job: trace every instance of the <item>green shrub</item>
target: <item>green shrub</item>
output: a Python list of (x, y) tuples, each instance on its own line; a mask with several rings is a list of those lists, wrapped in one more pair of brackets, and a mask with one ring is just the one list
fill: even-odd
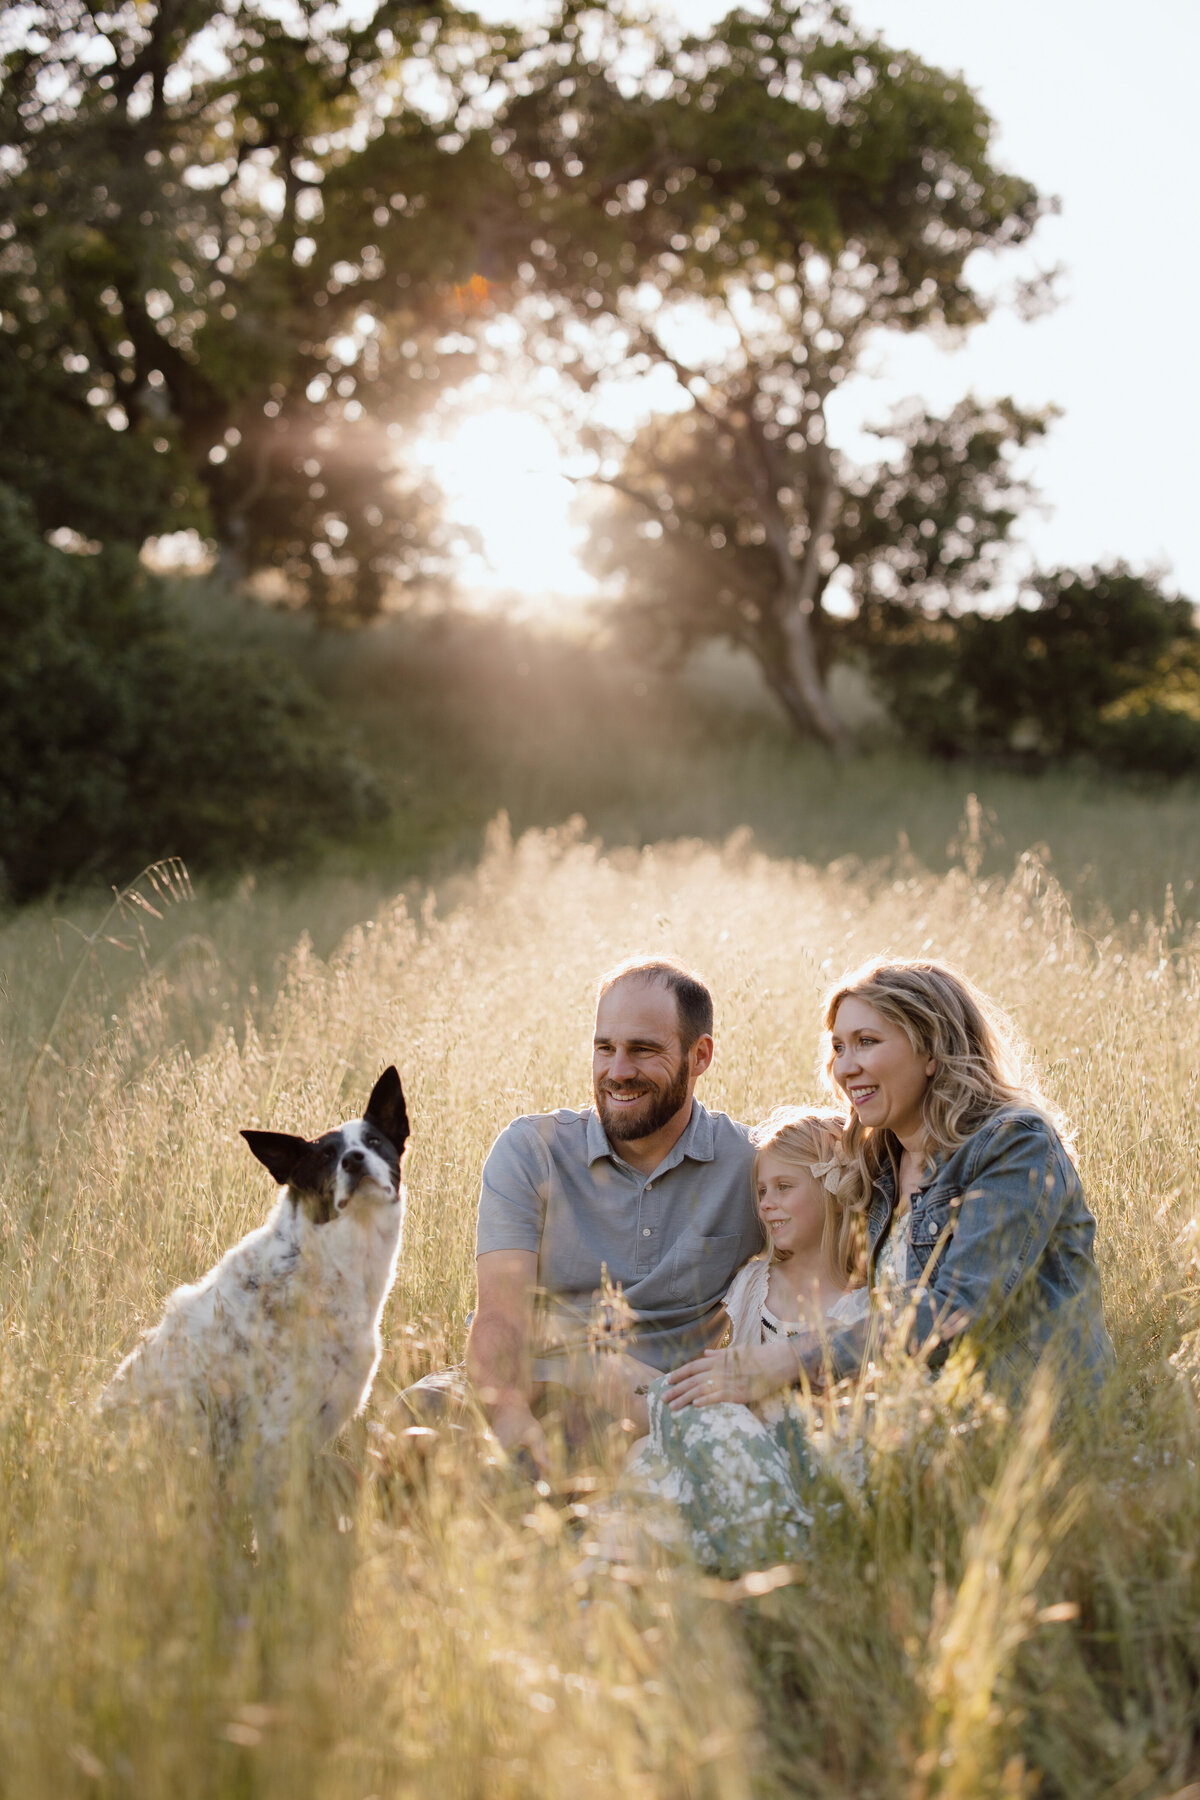
[(1157, 583), (1117, 565), (1109, 569), (1055, 572), (1036, 579), (1037, 604), (992, 617), (976, 613), (930, 617), (897, 603), (880, 606), (861, 625), (872, 675), (899, 730), (913, 743), (938, 756), (974, 755), (1045, 763), (1077, 758), (1115, 769), (1177, 776), (1200, 769), (1200, 634), (1191, 602), (1165, 595)]
[(19, 900), (84, 875), (118, 877), (159, 856), (176, 853), (199, 867), (298, 861), (324, 837), (354, 829), (383, 806), (375, 781), (341, 746), (319, 702), (293, 672), (246, 648), (201, 634), (177, 611), (162, 583), (145, 573), (130, 550), (113, 547), (87, 557), (58, 552), (40, 539), (25, 502), (0, 485), (0, 560), (5, 572), (0, 607), (5, 653), (0, 669), (0, 866), (9, 896)]

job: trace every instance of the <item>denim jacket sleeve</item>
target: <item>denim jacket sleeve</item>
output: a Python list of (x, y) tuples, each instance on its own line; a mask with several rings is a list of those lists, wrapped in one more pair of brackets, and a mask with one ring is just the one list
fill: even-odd
[[(944, 1360), (954, 1339), (968, 1329), (983, 1339), (1000, 1318), (1013, 1291), (1045, 1252), (1079, 1180), (1053, 1127), (1034, 1112), (1020, 1111), (1001, 1115), (986, 1124), (946, 1162), (913, 1210), (913, 1237), (920, 1231), (927, 1247), (923, 1272), (908, 1294), (909, 1307), (916, 1306), (907, 1346), (912, 1352), (928, 1347), (931, 1366)], [(868, 1318), (832, 1336), (825, 1359), (827, 1373), (835, 1379), (858, 1370), (867, 1346), (871, 1322)], [(953, 1179), (956, 1163), (962, 1175), (961, 1185)]]

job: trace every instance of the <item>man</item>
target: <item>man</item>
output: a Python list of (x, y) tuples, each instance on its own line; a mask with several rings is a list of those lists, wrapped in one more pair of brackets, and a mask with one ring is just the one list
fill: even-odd
[[(675, 961), (646, 959), (624, 963), (601, 979), (593, 1048), (593, 1107), (518, 1118), (500, 1134), (483, 1169), (477, 1236), (478, 1301), (467, 1344), (466, 1374), (504, 1447), (524, 1447), (544, 1470), (548, 1450), (541, 1417), (578, 1400), (613, 1416), (645, 1417), (638, 1390), (658, 1374), (687, 1362), (718, 1342), (726, 1324), (720, 1301), (734, 1273), (763, 1243), (752, 1186), (753, 1151), (746, 1128), (700, 1104), (693, 1092), (714, 1054), (712, 999), (706, 987)], [(425, 1417), (445, 1378), (434, 1375), (405, 1393), (410, 1409)]]

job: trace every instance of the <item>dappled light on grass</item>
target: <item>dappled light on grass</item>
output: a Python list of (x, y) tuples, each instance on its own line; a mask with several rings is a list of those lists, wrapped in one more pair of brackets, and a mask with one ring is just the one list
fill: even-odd
[[(0, 1394), (0, 1791), (27, 1796), (459, 1796), (740, 1800), (751, 1795), (982, 1796), (1033, 1793), (1157, 1800), (1196, 1778), (1195, 1712), (1200, 1685), (1200, 1483), (1195, 1464), (1196, 1199), (1197, 942), (1172, 919), (1097, 942), (1076, 931), (1062, 895), (1031, 856), (1007, 879), (807, 865), (693, 843), (601, 854), (575, 829), (512, 840), (498, 825), (481, 865), (418, 908), (381, 907), (322, 961), (308, 940), (280, 942), (274, 909), (251, 890), (205, 906), (205, 958), (145, 961), (117, 1004), (89, 979), (55, 1018), (70, 971), (19, 921), (4, 947), (25, 957), (4, 1033), (31, 1080), (6, 1083)], [(473, 1217), (480, 1167), (494, 1135), (514, 1114), (586, 1101), (591, 992), (598, 971), (633, 950), (675, 950), (700, 968), (718, 996), (718, 1057), (703, 1098), (743, 1119), (813, 1096), (820, 993), (844, 968), (881, 949), (957, 962), (1019, 1017), (1052, 1092), (1076, 1123), (1082, 1172), (1099, 1220), (1106, 1301), (1121, 1368), (1113, 1393), (1083, 1428), (1050, 1433), (1048, 1395), (1015, 1418), (960, 1359), (931, 1386), (912, 1368), (876, 1377), (873, 1404), (849, 1395), (823, 1406), (833, 1450), (821, 1465), (810, 1557), (782, 1576), (724, 1586), (658, 1559), (626, 1571), (581, 1573), (612, 1476), (603, 1466), (584, 1487), (521, 1490), (470, 1441), (392, 1448), (378, 1429), (399, 1386), (460, 1354), (473, 1290)], [(92, 1398), (174, 1285), (196, 1276), (268, 1210), (271, 1189), (236, 1134), (249, 1124), (310, 1133), (344, 1115), (385, 1062), (397, 1061), (414, 1118), (407, 1239), (385, 1325), (388, 1346), (366, 1421), (347, 1431), (268, 1541), (195, 1458), (138, 1429), (124, 1441), (93, 1418)], [(250, 1005), (228, 971), (286, 954), (278, 995)]]

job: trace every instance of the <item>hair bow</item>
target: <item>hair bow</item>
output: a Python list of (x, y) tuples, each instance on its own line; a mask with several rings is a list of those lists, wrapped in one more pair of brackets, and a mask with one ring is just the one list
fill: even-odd
[(824, 1185), (825, 1189), (832, 1195), (836, 1196), (839, 1190), (842, 1166), (835, 1155), (824, 1161), (814, 1162), (809, 1165), (810, 1173)]

